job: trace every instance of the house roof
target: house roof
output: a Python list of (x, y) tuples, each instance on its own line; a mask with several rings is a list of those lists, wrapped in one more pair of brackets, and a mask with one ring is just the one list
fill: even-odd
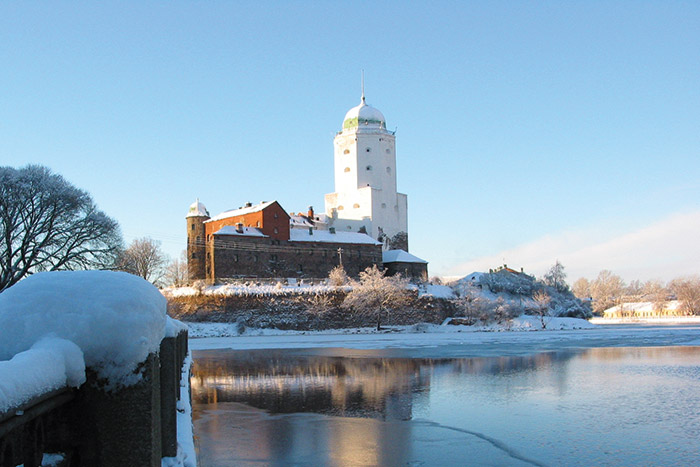
[(290, 226), (293, 228), (306, 228), (313, 227), (314, 224), (307, 216), (294, 214), (290, 216)]
[(242, 207), (237, 209), (225, 211), (206, 221), (206, 222), (210, 222), (223, 219), (249, 214), (261, 211), (278, 201), (274, 201), (263, 202), (247, 207)]
[(403, 262), (406, 263), (420, 263), (427, 264), (428, 262), (413, 255), (405, 251), (400, 249), (390, 250), (383, 252), (383, 263)]
[(311, 235), (308, 229), (290, 229), (290, 241), (295, 242), (316, 242), (337, 243), (360, 244), (366, 244), (381, 245), (382, 243), (375, 240), (367, 234), (351, 232), (340, 232), (332, 233), (328, 230), (312, 230)]

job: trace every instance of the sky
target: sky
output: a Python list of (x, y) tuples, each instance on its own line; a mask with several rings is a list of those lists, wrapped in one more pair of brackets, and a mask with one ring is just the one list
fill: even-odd
[(383, 112), (389, 130), (396, 130), (398, 190), (408, 195), (410, 252), (430, 262), (428, 274), (454, 277), (507, 264), (539, 276), (558, 260), (564, 264), (570, 282), (608, 269), (628, 280), (662, 279), (700, 272), (700, 1), (484, 2), (369, 2), (31, 2), (0, 2), (0, 166), (46, 165), (92, 195), (99, 208), (119, 222), (126, 242), (145, 236), (159, 240), (167, 253), (176, 258), (185, 247), (185, 213), (197, 197), (215, 214), (251, 202), (276, 199), (289, 211), (323, 210), (324, 194), (333, 192), (333, 140), (346, 112), (360, 102), (360, 75), (364, 69), (367, 102)]

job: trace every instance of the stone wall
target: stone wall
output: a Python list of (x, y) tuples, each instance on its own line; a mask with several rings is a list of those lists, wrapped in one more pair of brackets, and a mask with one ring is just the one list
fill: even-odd
[(220, 278), (251, 277), (266, 277), (326, 278), (331, 270), (340, 263), (338, 249), (342, 247), (342, 264), (349, 276), (355, 276), (368, 267), (381, 264), (381, 246), (369, 244), (355, 244), (320, 242), (292, 242), (262, 237), (216, 236), (212, 246), (208, 248), (208, 260), (212, 266), (208, 279), (214, 281)]
[[(317, 330), (371, 326), (375, 324), (369, 319), (354, 314), (340, 307), (347, 293), (339, 290), (328, 293), (298, 294), (283, 294), (265, 295), (261, 294), (225, 296), (217, 295), (178, 296), (168, 298), (168, 314), (174, 318), (187, 322), (213, 322), (234, 323), (239, 322), (248, 327), (302, 330)], [(447, 317), (459, 315), (452, 301), (431, 296), (419, 297), (415, 295), (412, 303), (400, 310), (391, 313), (382, 321), (382, 325), (408, 325), (423, 322), (439, 324)]]

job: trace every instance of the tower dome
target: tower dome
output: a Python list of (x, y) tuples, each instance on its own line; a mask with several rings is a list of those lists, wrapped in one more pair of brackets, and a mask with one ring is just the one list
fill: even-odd
[(385, 129), (386, 127), (385, 117), (378, 109), (366, 104), (364, 94), (362, 97), (361, 104), (350, 109), (346, 114), (343, 123), (343, 129), (360, 128), (364, 128), (371, 127)]
[(198, 217), (202, 216), (206, 217), (210, 217), (209, 213), (204, 204), (200, 202), (198, 197), (195, 202), (189, 207), (188, 213), (185, 217)]

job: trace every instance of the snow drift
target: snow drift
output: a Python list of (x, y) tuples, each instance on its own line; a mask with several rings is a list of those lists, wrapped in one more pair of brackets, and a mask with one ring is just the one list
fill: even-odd
[[(155, 286), (140, 278), (123, 272), (91, 271), (61, 271), (38, 273), (27, 278), (0, 294), (0, 360), (8, 360), (30, 349), (43, 338), (50, 335), (74, 343), (84, 355), (84, 365), (95, 371), (99, 377), (108, 381), (108, 387), (128, 386), (140, 381), (141, 375), (134, 372), (150, 353), (157, 352), (166, 331), (166, 300)], [(73, 352), (65, 363), (69, 368), (79, 365), (77, 353)], [(28, 370), (34, 358), (18, 360), (27, 364), (22, 367)]]

